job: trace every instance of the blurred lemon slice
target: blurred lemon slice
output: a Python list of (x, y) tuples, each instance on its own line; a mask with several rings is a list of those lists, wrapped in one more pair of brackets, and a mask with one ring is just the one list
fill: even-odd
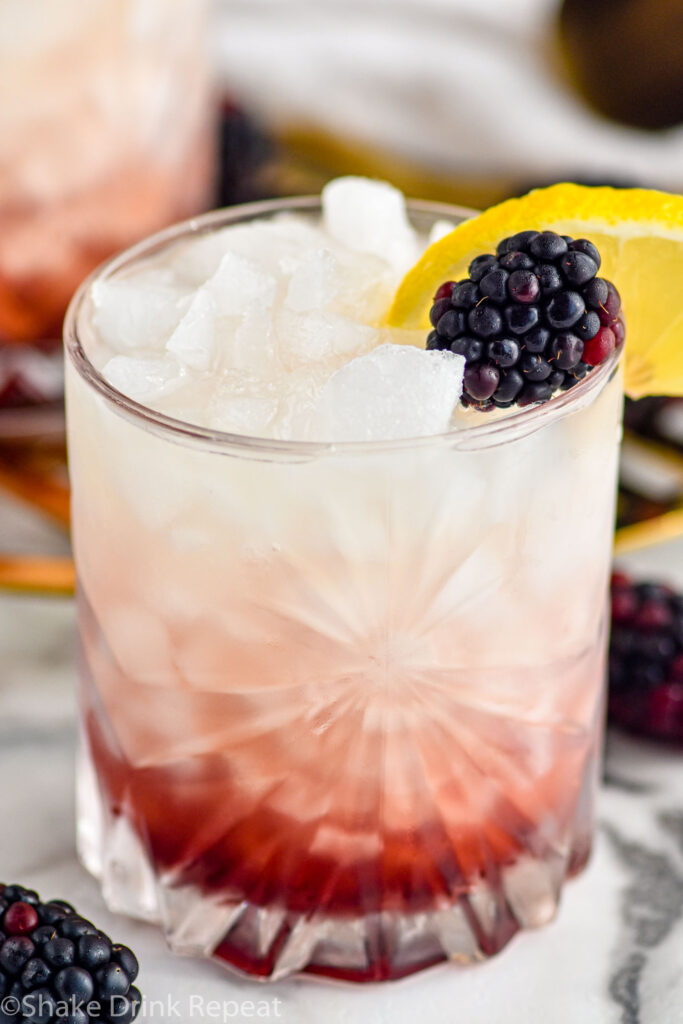
[(457, 226), (453, 231), (429, 247), (400, 284), (388, 316), (389, 327), (429, 329), (428, 315), (435, 291), (441, 283), (466, 277), (468, 264), (477, 255), (493, 251), (502, 238), (526, 229), (551, 229), (562, 234), (589, 238), (598, 248), (603, 259), (599, 275), (613, 281), (621, 294), (627, 333), (626, 340), (625, 391), (632, 397), (661, 394), (683, 396), (683, 196), (641, 189), (594, 188), (562, 183), (504, 202)]

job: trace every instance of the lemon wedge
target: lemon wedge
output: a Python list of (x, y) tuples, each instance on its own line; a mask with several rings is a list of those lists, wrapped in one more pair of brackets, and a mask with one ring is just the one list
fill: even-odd
[(664, 394), (683, 397), (683, 196), (648, 190), (582, 186), (566, 183), (531, 192), (523, 197), (507, 200), (464, 222), (425, 250), (419, 262), (403, 277), (388, 315), (388, 326), (408, 329), (429, 328), (428, 315), (435, 291), (441, 283), (467, 276), (468, 263), (478, 254), (493, 252), (500, 239), (526, 229), (550, 229), (562, 234), (590, 238), (603, 256), (599, 275), (613, 281), (621, 295), (626, 325), (625, 390), (630, 397)]

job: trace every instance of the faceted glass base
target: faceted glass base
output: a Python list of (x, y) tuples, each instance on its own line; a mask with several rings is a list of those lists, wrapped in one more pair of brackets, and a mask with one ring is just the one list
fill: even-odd
[[(85, 867), (101, 881), (104, 898), (111, 910), (160, 924), (171, 949), (181, 955), (212, 957), (240, 974), (259, 980), (276, 980), (300, 971), (355, 982), (397, 979), (448, 959), (462, 964), (481, 960), (501, 950), (519, 929), (541, 926), (555, 917), (563, 878), (584, 868), (590, 851), (591, 821), (581, 821), (570, 850), (540, 860), (526, 854), (477, 881), (458, 900), (415, 913), (387, 911), (363, 914), (296, 913), (279, 906), (259, 906), (247, 901), (235, 902), (202, 893), (197, 886), (175, 885), (172, 878), (157, 875), (142, 841), (125, 816), (112, 811), (102, 797), (93, 766), (84, 742), (79, 758), (78, 785), (78, 850)], [(588, 799), (580, 812), (588, 811)]]

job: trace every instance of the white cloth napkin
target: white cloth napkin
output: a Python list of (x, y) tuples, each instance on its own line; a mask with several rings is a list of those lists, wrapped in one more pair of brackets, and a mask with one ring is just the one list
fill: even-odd
[(569, 177), (631, 182), (676, 191), (683, 187), (683, 128), (656, 133), (619, 126), (593, 113), (567, 85), (553, 42), (554, 20), (560, 0), (217, 0), (216, 61), (221, 84), (274, 127), (305, 124), (444, 172), (524, 183)]

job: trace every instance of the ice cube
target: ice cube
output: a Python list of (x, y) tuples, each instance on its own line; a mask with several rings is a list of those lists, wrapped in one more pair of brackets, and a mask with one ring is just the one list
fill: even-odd
[(330, 308), (334, 311), (368, 323), (377, 323), (384, 318), (393, 298), (397, 284), (397, 275), (386, 261), (373, 255), (340, 249), (336, 254), (338, 262), (338, 270), (336, 284), (336, 295)]
[(177, 686), (179, 681), (172, 659), (172, 645), (170, 635), (161, 617), (141, 606), (117, 605), (107, 609), (101, 623), (109, 646), (121, 669), (130, 680), (142, 685), (168, 687)]
[(106, 380), (121, 393), (137, 401), (150, 403), (178, 389), (183, 381), (183, 370), (174, 359), (168, 356), (140, 355), (133, 356), (118, 355), (111, 358), (105, 365), (102, 372)]
[(187, 311), (173, 332), (166, 345), (166, 350), (176, 356), (183, 365), (199, 370), (209, 369), (213, 361), (215, 345), (215, 330), (217, 313), (214, 299), (209, 288), (205, 286), (196, 292)]
[(223, 256), (217, 269), (205, 286), (212, 297), (217, 316), (242, 316), (257, 300), (264, 309), (272, 306), (275, 296), (277, 285), (276, 279), (270, 274), (251, 261), (230, 251)]
[(286, 266), (292, 269), (284, 305), (295, 312), (305, 312), (324, 309), (367, 323), (374, 323), (381, 319), (391, 303), (396, 287), (396, 276), (387, 262), (373, 255), (350, 251), (340, 246), (333, 250), (327, 246), (303, 253), (301, 260), (285, 261)]
[(448, 235), (454, 230), (456, 225), (451, 221), (444, 219), (438, 219), (432, 226), (428, 235), (428, 245), (430, 246)]
[(283, 375), (277, 383), (279, 398), (277, 414), (271, 426), (272, 436), (284, 440), (319, 440), (316, 421), (316, 411), (322, 391), (330, 376), (330, 369), (320, 364), (316, 366), (307, 366)]
[(231, 372), (220, 382), (211, 399), (208, 412), (208, 423), (212, 428), (226, 432), (257, 436), (270, 436), (271, 424), (278, 410), (279, 398), (276, 390), (269, 382)]
[(227, 397), (210, 410), (210, 427), (225, 432), (260, 437), (270, 436), (270, 425), (277, 412), (279, 400), (273, 396), (260, 396), (238, 395)]
[(218, 343), (221, 367), (229, 371), (251, 371), (261, 376), (269, 377), (278, 372), (279, 364), (272, 312), (258, 300), (250, 305), (235, 328), (233, 320), (222, 323)]
[(386, 440), (436, 434), (447, 430), (453, 410), (461, 395), (465, 362), (464, 358), (447, 351), (426, 351), (412, 346), (387, 343), (350, 362), (334, 373), (322, 391), (316, 410), (316, 426), (322, 439), (334, 441), (359, 441)]
[(223, 255), (215, 272), (194, 294), (188, 309), (167, 343), (167, 350), (175, 354), (182, 363), (199, 370), (206, 370), (213, 367), (221, 353), (218, 345), (221, 337), (224, 357), (226, 340), (234, 342), (228, 345), (227, 364), (231, 366), (251, 365), (254, 357), (251, 347), (244, 346), (256, 332), (250, 324), (250, 317), (260, 316), (259, 329), (261, 337), (269, 330), (267, 311), (272, 305), (277, 291), (277, 281), (273, 276), (248, 260), (231, 251)]
[(290, 274), (307, 253), (326, 245), (326, 236), (316, 224), (307, 222), (289, 214), (282, 214), (271, 219), (248, 224), (238, 224), (192, 239), (180, 246), (174, 254), (174, 270), (182, 280), (195, 287), (201, 286), (216, 272), (224, 256), (230, 252), (247, 260), (276, 276), (282, 273)]
[(200, 426), (207, 426), (206, 413), (215, 389), (215, 380), (208, 374), (199, 373), (187, 368), (182, 368), (182, 381), (180, 386), (172, 389), (154, 401), (154, 407), (164, 414), (188, 423), (193, 423)]
[(317, 311), (298, 314), (285, 309), (280, 312), (277, 321), (277, 330), (281, 358), (285, 368), (291, 370), (299, 366), (331, 360), (337, 365), (340, 358), (365, 352), (376, 343), (378, 332), (373, 328), (343, 316), (329, 312)]
[(284, 305), (296, 312), (306, 312), (312, 310), (320, 310), (329, 306), (337, 294), (337, 283), (340, 271), (337, 259), (329, 249), (324, 248), (316, 250), (306, 257), (294, 270), (290, 279)]
[(230, 249), (230, 235), (236, 228), (227, 228), (194, 237), (180, 243), (171, 250), (174, 271), (180, 280), (194, 288), (202, 286), (216, 271), (222, 259)]
[(266, 248), (268, 265), (276, 268), (278, 273), (289, 276), (313, 253), (329, 246), (329, 239), (316, 216), (316, 220), (307, 220), (296, 214), (283, 213), (276, 216), (264, 225), (264, 238), (267, 242)]
[(402, 274), (417, 261), (419, 253), (419, 246), (416, 234), (409, 222), (402, 193), (387, 183), (358, 177), (344, 177), (329, 182), (324, 188), (322, 194), (324, 224), (329, 232), (336, 240), (354, 250), (372, 254), (387, 260), (397, 273)]
[(104, 341), (118, 352), (142, 348), (151, 349), (162, 347), (188, 307), (189, 299), (187, 291), (175, 284), (172, 273), (164, 267), (138, 273), (134, 278), (116, 278), (95, 281), (91, 291), (91, 297), (95, 310), (93, 318), (94, 325)]
[(270, 219), (232, 228), (229, 239), (230, 250), (277, 275), (281, 273), (289, 275), (308, 254), (327, 245), (328, 240), (316, 221), (307, 220), (296, 214), (283, 213), (276, 215)]

